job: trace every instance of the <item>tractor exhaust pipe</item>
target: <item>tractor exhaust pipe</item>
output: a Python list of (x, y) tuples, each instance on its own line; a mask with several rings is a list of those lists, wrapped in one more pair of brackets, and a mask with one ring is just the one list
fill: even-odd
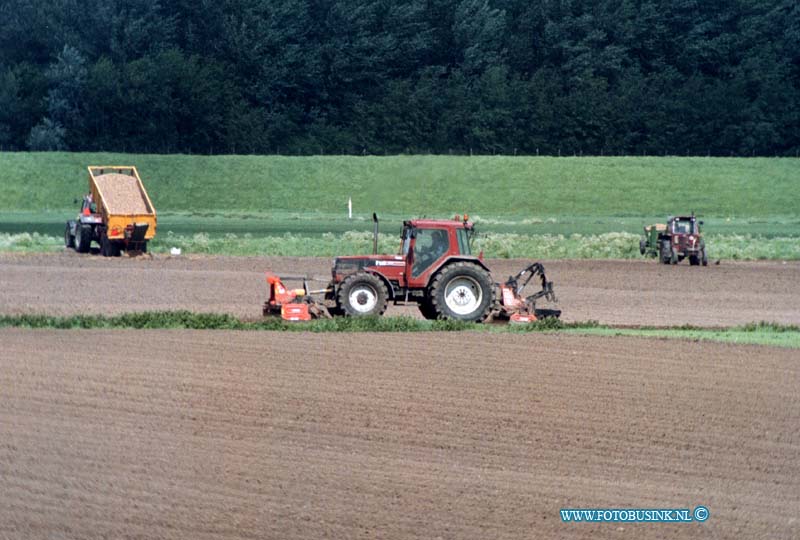
[(374, 225), (373, 238), (373, 254), (377, 256), (378, 250), (378, 234), (379, 230), (378, 219), (377, 215), (373, 211), (373, 221)]

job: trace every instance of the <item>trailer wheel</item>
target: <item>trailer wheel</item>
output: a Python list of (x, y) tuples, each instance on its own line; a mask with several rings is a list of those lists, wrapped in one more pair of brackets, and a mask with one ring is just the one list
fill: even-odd
[(75, 243), (75, 250), (80, 253), (89, 253), (93, 234), (92, 226), (78, 223), (76, 228)]
[(101, 247), (100, 251), (102, 256), (107, 257), (119, 257), (121, 252), (119, 244), (108, 238), (107, 234), (103, 233), (101, 236), (101, 242), (100, 240)]
[(495, 299), (495, 294), (490, 275), (482, 268), (476, 264), (465, 262), (457, 262), (447, 266), (435, 276), (430, 287), (429, 296), (433, 308), (439, 318), (477, 322), (484, 321), (489, 315)]
[(71, 233), (69, 221), (66, 225), (64, 238), (65, 242), (65, 248), (75, 248), (75, 237)]
[(375, 275), (363, 271), (349, 276), (343, 281), (339, 289), (337, 303), (346, 316), (381, 316), (385, 311), (387, 306), (388, 292), (383, 282)]
[(100, 254), (104, 257), (112, 257), (111, 248), (111, 242), (105, 233), (102, 233), (100, 241)]

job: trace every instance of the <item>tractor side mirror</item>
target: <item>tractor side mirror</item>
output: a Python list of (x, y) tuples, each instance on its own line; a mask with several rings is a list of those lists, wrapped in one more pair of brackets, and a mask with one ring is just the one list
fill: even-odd
[(73, 200), (73, 204), (76, 204), (76, 206), (79, 202), (77, 198), (74, 198)]
[(704, 225), (704, 221), (702, 220), (700, 220), (699, 223), (699, 225), (702, 225), (700, 226)]

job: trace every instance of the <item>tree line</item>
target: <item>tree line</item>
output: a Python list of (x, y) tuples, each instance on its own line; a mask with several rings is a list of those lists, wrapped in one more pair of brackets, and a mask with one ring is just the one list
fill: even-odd
[(176, 153), (431, 153), (609, 154), (796, 155), (800, 149), (800, 4), (793, 0), (173, 0), (0, 0), (0, 148), (11, 149)]

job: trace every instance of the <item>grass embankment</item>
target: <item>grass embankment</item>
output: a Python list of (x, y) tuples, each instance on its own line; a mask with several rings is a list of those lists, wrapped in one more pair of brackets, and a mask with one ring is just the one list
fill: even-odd
[(556, 319), (547, 319), (524, 325), (500, 324), (481, 324), (442, 320), (426, 321), (403, 317), (374, 318), (370, 317), (322, 319), (303, 323), (290, 323), (274, 317), (256, 321), (244, 321), (227, 314), (195, 313), (184, 311), (131, 313), (114, 316), (88, 315), (63, 317), (40, 315), (0, 315), (0, 327), (18, 327), (40, 329), (166, 329), (337, 332), (438, 332), (461, 331), (503, 332), (512, 333), (555, 332), (590, 335), (654, 337), (668, 339), (706, 340), (729, 343), (766, 345), (800, 349), (800, 326), (760, 322), (740, 327), (722, 329), (706, 329), (688, 326), (669, 328), (617, 328), (601, 326), (594, 322), (566, 323)]
[[(403, 217), (447, 217), (467, 211), (485, 233), (480, 246), (489, 257), (584, 258), (638, 258), (638, 236), (643, 224), (664, 220), (666, 214), (694, 211), (705, 219), (711, 258), (800, 259), (800, 210), (792, 196), (800, 183), (800, 160), (787, 158), (588, 157), (584, 158), (423, 156), (358, 157), (346, 156), (283, 157), (279, 156), (183, 156), (47, 153), (0, 153), (3, 188), (0, 193), (0, 250), (57, 250), (64, 221), (75, 213), (74, 203), (87, 190), (86, 164), (136, 164), (159, 213), (159, 233), (152, 246), (156, 252), (174, 246), (192, 252), (244, 255), (314, 255), (353, 254), (370, 248), (371, 211), (379, 213), (386, 236), (384, 251), (394, 252)], [(354, 219), (346, 219), (347, 198), (353, 199)]]
[(357, 212), (363, 215), (373, 212), (406, 215), (451, 215), (458, 212), (512, 218), (561, 215), (576, 216), (659, 216), (674, 212), (695, 210), (698, 214), (723, 217), (766, 217), (798, 215), (796, 201), (788, 195), (798, 187), (798, 160), (762, 158), (599, 157), (571, 158), (484, 156), (394, 156), (386, 157), (316, 156), (312, 157), (143, 155), (72, 153), (0, 153), (4, 187), (0, 197), (0, 210), (34, 211), (74, 209), (72, 201), (87, 191), (86, 166), (92, 164), (136, 164), (157, 209), (170, 212), (265, 213), (275, 210), (343, 214), (350, 196)]

